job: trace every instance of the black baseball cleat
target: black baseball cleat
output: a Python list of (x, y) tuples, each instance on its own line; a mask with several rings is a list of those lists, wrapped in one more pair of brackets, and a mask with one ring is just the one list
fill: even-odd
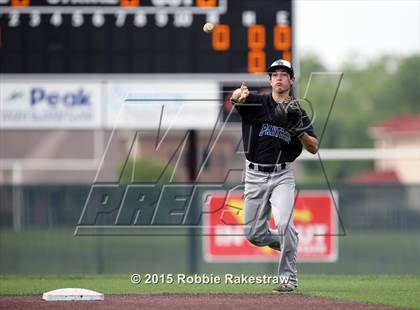
[(296, 293), (298, 288), (298, 287), (292, 284), (286, 283), (288, 284), (282, 284), (279, 286), (273, 289), (272, 291), (276, 293)]

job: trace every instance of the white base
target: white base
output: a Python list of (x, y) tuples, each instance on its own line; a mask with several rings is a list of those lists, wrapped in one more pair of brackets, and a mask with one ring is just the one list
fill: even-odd
[(61, 289), (58, 289), (47, 292), (42, 295), (42, 299), (48, 301), (87, 301), (104, 300), (104, 294), (100, 293), (90, 290), (79, 288), (65, 288)]

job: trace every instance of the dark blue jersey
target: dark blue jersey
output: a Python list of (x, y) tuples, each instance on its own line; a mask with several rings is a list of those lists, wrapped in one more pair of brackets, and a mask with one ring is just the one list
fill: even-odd
[[(262, 95), (250, 94), (246, 99), (245, 103), (241, 104), (235, 104), (235, 107), (241, 116), (242, 122), (242, 130), (244, 149), (246, 158), (254, 163), (267, 164), (273, 164), (293, 161), (302, 153), (302, 144), (297, 137), (291, 135), (279, 122), (274, 120), (273, 115), (273, 110), (278, 103), (275, 102), (271, 94), (267, 95)], [(306, 112), (302, 109), (303, 130), (311, 136), (316, 137), (311, 121)]]

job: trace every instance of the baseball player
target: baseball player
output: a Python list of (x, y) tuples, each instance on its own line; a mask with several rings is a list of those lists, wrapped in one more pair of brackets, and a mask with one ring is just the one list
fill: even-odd
[[(292, 87), (295, 81), (294, 71), (290, 62), (281, 59), (275, 61), (267, 70), (272, 90), (271, 94), (267, 95), (250, 94), (245, 82), (232, 93), (231, 101), (241, 116), (244, 151), (246, 155), (246, 168), (244, 198), (245, 202), (244, 217), (245, 234), (250, 242), (258, 246), (268, 246), (280, 252), (279, 266), (278, 271), (281, 285), (272, 290), (276, 292), (293, 292), (297, 290), (298, 284), (296, 264), (296, 257), (298, 242), (298, 234), (293, 223), (293, 212), (295, 197), (295, 184), (293, 162), (302, 152), (302, 146), (314, 155), (318, 150), (318, 141), (309, 118), (292, 94)], [(270, 230), (268, 223), (272, 211), (277, 230)]]

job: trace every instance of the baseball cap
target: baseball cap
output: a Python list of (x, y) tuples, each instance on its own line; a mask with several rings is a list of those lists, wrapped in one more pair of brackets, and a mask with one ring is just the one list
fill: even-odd
[(294, 71), (292, 66), (290, 62), (286, 60), (282, 59), (277, 59), (279, 60), (274, 61), (271, 65), (267, 70), (267, 71), (269, 74), (279, 68), (283, 68), (286, 69), (289, 73), (292, 78), (294, 75)]

